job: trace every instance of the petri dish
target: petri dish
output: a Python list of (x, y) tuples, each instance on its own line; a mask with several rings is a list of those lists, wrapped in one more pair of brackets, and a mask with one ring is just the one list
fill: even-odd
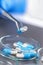
[(14, 65), (9, 61), (4, 61), (0, 60), (0, 65)]
[[(34, 49), (32, 49), (37, 51), (40, 47), (40, 43), (32, 38), (27, 38), (17, 35), (7, 35), (0, 38), (0, 55), (2, 55), (4, 57), (8, 58), (12, 60), (16, 60), (14, 61), (19, 60), (33, 60), (37, 57), (35, 57), (28, 59), (21, 59), (20, 57), (20, 59), (15, 56), (11, 55), (8, 56), (3, 54), (2, 52), (2, 48), (7, 47), (7, 48), (11, 48), (12, 49), (13, 48), (14, 49), (13, 43), (14, 44), (16, 42), (21, 41), (23, 44), (26, 43), (30, 44), (34, 46)], [(27, 49), (25, 52), (27, 53)], [(23, 52), (24, 52), (24, 51), (23, 50)]]
[(40, 60), (42, 63), (43, 61), (43, 48), (42, 46), (39, 50)]

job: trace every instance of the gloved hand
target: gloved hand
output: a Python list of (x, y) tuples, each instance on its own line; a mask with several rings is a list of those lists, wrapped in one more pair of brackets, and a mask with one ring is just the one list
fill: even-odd
[(1, 6), (7, 11), (13, 13), (13, 12), (16, 13), (23, 13), (25, 11), (25, 7), (26, 3), (25, 5), (26, 1), (27, 0), (12, 0), (14, 1), (10, 0), (1, 0)]

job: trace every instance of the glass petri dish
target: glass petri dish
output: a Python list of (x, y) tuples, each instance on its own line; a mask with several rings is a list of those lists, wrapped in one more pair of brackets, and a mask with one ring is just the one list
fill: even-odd
[(14, 65), (12, 63), (8, 61), (4, 61), (0, 60), (0, 65)]
[(43, 62), (43, 47), (41, 47), (38, 52), (39, 52), (40, 57), (40, 61)]
[[(8, 58), (12, 60), (16, 60), (14, 61), (19, 60), (33, 60), (37, 57), (35, 57), (28, 59), (20, 59), (15, 56), (11, 55), (8, 56), (3, 54), (2, 52), (2, 48), (7, 47), (7, 48), (11, 48), (12, 49), (13, 48), (14, 49), (13, 43), (14, 44), (16, 42), (21, 41), (23, 44), (26, 43), (30, 44), (34, 46), (34, 50), (38, 51), (37, 50), (41, 47), (40, 46), (39, 42), (35, 40), (32, 38), (27, 38), (17, 35), (7, 35), (0, 38), (0, 55), (2, 55), (4, 57)], [(28, 52), (26, 51), (25, 51), (26, 53)], [(24, 51), (23, 50), (23, 52), (24, 52)]]

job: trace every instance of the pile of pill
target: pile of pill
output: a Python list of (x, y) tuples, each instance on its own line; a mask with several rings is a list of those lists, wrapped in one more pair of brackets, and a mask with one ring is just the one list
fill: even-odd
[(30, 59), (35, 57), (36, 59), (38, 56), (38, 55), (36, 51), (34, 49), (36, 48), (32, 45), (27, 43), (23, 43), (20, 41), (13, 43), (13, 47), (15, 48), (10, 49), (12, 48), (4, 48), (2, 51), (4, 55), (8, 55), (6, 56), (12, 55), (18, 58), (23, 59)]

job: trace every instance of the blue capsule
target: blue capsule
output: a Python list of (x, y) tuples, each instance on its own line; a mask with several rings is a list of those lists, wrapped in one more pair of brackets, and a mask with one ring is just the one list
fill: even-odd
[(7, 56), (9, 56), (11, 53), (11, 49), (9, 48), (4, 48), (2, 51), (3, 54)]
[(34, 49), (34, 46), (30, 44), (27, 44), (27, 46), (23, 46), (23, 43), (19, 41), (18, 43), (17, 41), (17, 45), (19, 46), (16, 46), (22, 50), (27, 51), (25, 50), (30, 50)]
[(33, 52), (32, 53), (30, 52), (28, 53), (24, 53), (24, 59), (31, 59), (35, 57), (36, 57), (37, 54)]
[(30, 50), (34, 49), (34, 46), (29, 44), (27, 45), (29, 46), (23, 47), (20, 49), (27, 51), (25, 50)]

